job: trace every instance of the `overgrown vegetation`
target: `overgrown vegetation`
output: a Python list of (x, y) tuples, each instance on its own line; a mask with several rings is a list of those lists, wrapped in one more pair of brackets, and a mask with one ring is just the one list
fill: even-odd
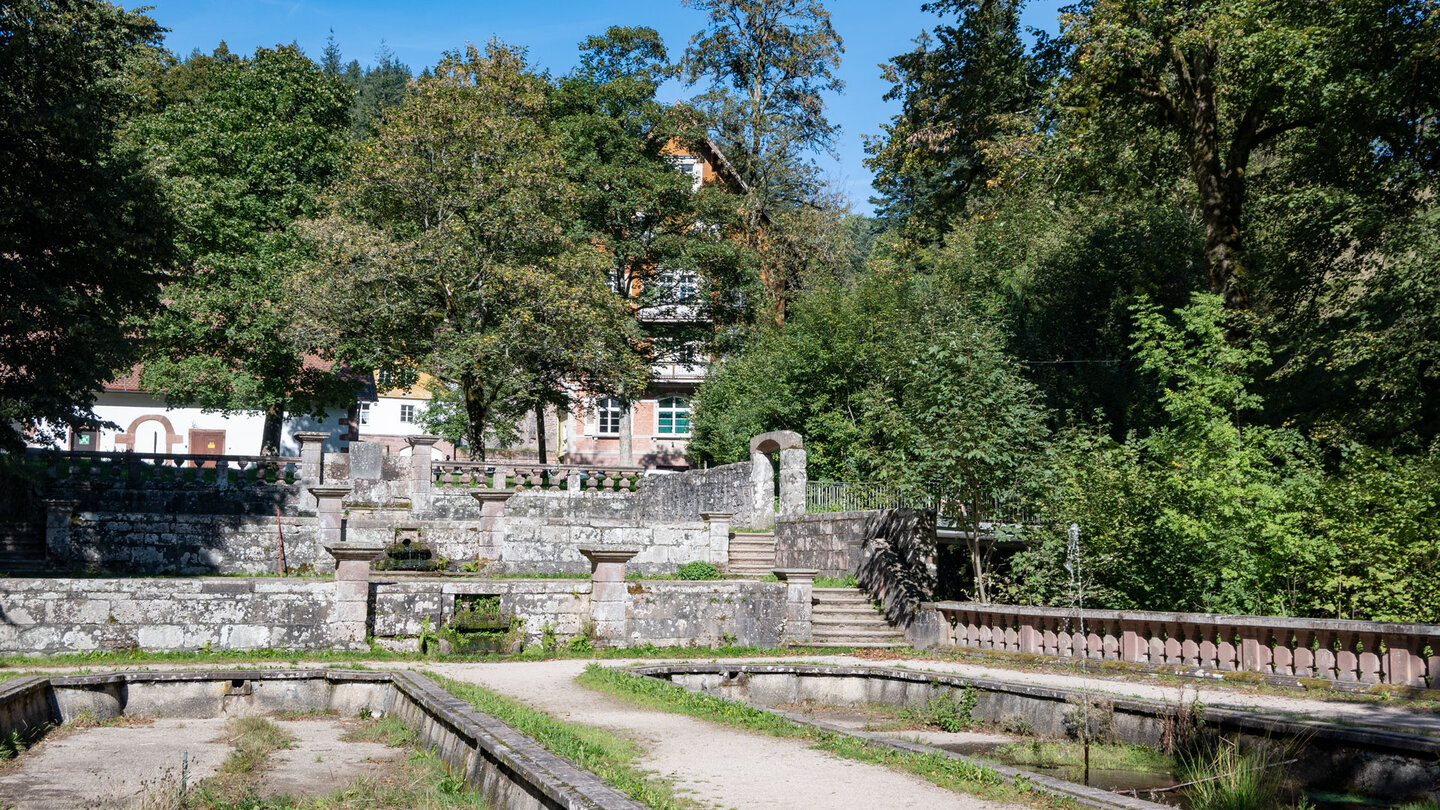
[(824, 732), (792, 721), (778, 715), (737, 702), (687, 690), (670, 682), (629, 674), (614, 668), (590, 665), (577, 680), (581, 684), (645, 708), (677, 713), (773, 736), (801, 739), (822, 750), (853, 760), (881, 765), (914, 774), (946, 789), (1003, 801), (1018, 801), (1041, 807), (1068, 806), (1066, 802), (1017, 782), (1012, 784), (992, 770), (936, 753), (923, 755), (904, 752), (847, 735)]

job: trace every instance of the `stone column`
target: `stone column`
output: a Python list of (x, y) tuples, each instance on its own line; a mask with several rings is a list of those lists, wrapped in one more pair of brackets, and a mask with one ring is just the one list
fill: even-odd
[(774, 471), (768, 454), (752, 451), (751, 458), (752, 528), (767, 531), (773, 529), (775, 524), (774, 483)]
[(806, 514), (807, 460), (806, 451), (802, 448), (789, 448), (780, 450), (779, 516), (785, 518), (795, 518)]
[(341, 545), (343, 539), (343, 522), (342, 499), (351, 491), (349, 486), (333, 486), (329, 487), (310, 487), (309, 491), (317, 502), (317, 518), (319, 526), (319, 544), (325, 547)]
[(317, 508), (316, 500), (307, 488), (321, 485), (324, 481), (323, 468), (323, 443), (331, 434), (324, 432), (299, 432), (294, 435), (300, 449), (301, 460), (298, 471), (298, 480), (300, 495), (298, 509), (311, 512)]
[(709, 535), (709, 561), (724, 570), (728, 569), (730, 528), (733, 513), (709, 512), (701, 512), (701, 518), (705, 521)]
[(639, 552), (639, 547), (605, 546), (581, 546), (578, 550), (591, 562), (592, 568), (591, 618), (594, 623), (597, 641), (601, 647), (624, 647), (627, 640), (628, 594), (625, 579), (626, 563)]
[(432, 505), (433, 485), (432, 470), (433, 458), (432, 447), (440, 440), (437, 436), (420, 435), (407, 437), (406, 441), (411, 447), (410, 495), (412, 512), (428, 511)]
[(71, 529), (75, 508), (80, 504), (77, 500), (47, 499), (44, 503), (46, 511), (46, 529), (45, 534), (47, 562), (47, 568), (59, 566), (74, 560), (75, 553), (71, 537)]
[(367, 650), (366, 639), (369, 628), (370, 605), (369, 582), (371, 563), (384, 550), (377, 546), (360, 546), (339, 542), (325, 545), (326, 550), (336, 559), (336, 598), (335, 611), (332, 617), (334, 649)]
[(782, 644), (806, 643), (811, 641), (813, 636), (812, 615), (812, 600), (813, 580), (819, 573), (818, 569), (785, 569), (777, 568), (772, 571), (780, 581), (786, 584), (785, 622), (783, 636), (780, 640)]
[(516, 494), (512, 490), (491, 488), (471, 491), (471, 495), (481, 504), (481, 547), (475, 550), (477, 560), (482, 557), (497, 560), (501, 559), (505, 532), (505, 503)]

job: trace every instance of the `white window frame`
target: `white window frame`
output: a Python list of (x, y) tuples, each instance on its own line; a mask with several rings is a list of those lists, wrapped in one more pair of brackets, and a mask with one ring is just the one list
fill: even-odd
[[(616, 397), (603, 397), (595, 400), (594, 407), (596, 417), (595, 426), (595, 435), (608, 437), (613, 436), (619, 436), (621, 423), (624, 417), (624, 410), (622, 404)], [(607, 430), (607, 421), (613, 421), (612, 429)]]
[(399, 421), (403, 424), (416, 424), (418, 415), (417, 405), (409, 403), (400, 404), (400, 410)]
[[(665, 437), (691, 436), (691, 404), (688, 398), (676, 394), (659, 399), (656, 404), (655, 415), (655, 435)], [(684, 414), (685, 429), (683, 432), (675, 429), (677, 418), (677, 414)], [(671, 430), (665, 431), (662, 422), (662, 414), (670, 413)], [(667, 409), (666, 403), (672, 403)]]
[(366, 401), (357, 402), (357, 421), (359, 425), (368, 425), (370, 422), (371, 408), (373, 403)]

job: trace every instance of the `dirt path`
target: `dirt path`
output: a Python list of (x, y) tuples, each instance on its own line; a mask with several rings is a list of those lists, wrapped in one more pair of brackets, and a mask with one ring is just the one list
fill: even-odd
[(917, 777), (876, 766), (846, 760), (810, 748), (801, 741), (769, 737), (679, 715), (642, 709), (577, 685), (574, 680), (586, 667), (587, 661), (556, 661), (535, 663), (437, 664), (430, 669), (449, 678), (477, 683), (569, 721), (611, 729), (637, 740), (647, 751), (639, 765), (671, 779), (692, 798), (718, 807), (811, 810), (883, 810), (919, 807), (952, 808), (1000, 808), (1009, 806), (947, 791)]

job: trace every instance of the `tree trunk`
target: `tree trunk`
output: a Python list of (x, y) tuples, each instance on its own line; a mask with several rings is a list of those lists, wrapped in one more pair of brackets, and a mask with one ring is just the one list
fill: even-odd
[(619, 466), (633, 466), (633, 431), (631, 402), (627, 399), (621, 402), (622, 412), (621, 416), (619, 442)]
[(466, 377), (460, 384), (466, 410), (467, 423), (466, 438), (470, 446), (471, 460), (485, 461), (484, 429), (488, 420), (488, 405), (478, 384), (472, 378)]
[(280, 403), (273, 403), (266, 408), (264, 425), (262, 431), (262, 446), (260, 452), (262, 456), (279, 456), (282, 430), (285, 414), (285, 406)]
[(1197, 185), (1202, 218), (1206, 230), (1204, 250), (1210, 291), (1222, 295), (1228, 308), (1241, 309), (1249, 304), (1244, 290), (1241, 219), (1245, 195), (1244, 171), (1248, 162), (1248, 149), (1232, 143), (1230, 160), (1241, 164), (1226, 166), (1226, 156), (1222, 156), (1216, 92), (1212, 74), (1213, 53), (1200, 47), (1183, 60), (1183, 74), (1188, 76), (1189, 97), (1181, 101), (1188, 112), (1190, 135), (1189, 148), (1193, 177)]
[(541, 466), (547, 464), (546, 451), (546, 443), (545, 406), (543, 402), (536, 403), (535, 410), (538, 461)]

